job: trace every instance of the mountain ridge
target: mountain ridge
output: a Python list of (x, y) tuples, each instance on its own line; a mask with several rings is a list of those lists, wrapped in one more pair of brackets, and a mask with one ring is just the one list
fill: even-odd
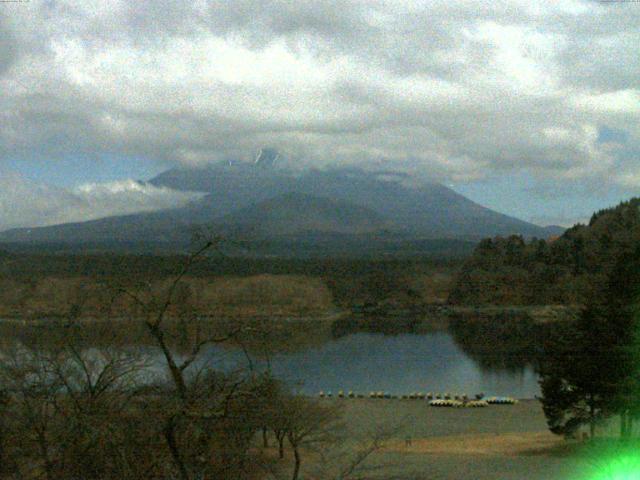
[(353, 167), (295, 172), (273, 167), (275, 152), (268, 152), (267, 160), (254, 164), (238, 162), (223, 162), (204, 168), (176, 168), (168, 170), (149, 180), (149, 184), (185, 191), (203, 192), (204, 196), (181, 207), (152, 212), (109, 217), (96, 220), (35, 228), (17, 229), (0, 232), (0, 242), (57, 242), (75, 244), (86, 242), (127, 242), (150, 241), (181, 244), (187, 243), (193, 227), (208, 227), (225, 235), (266, 239), (317, 233), (349, 235), (376, 233), (375, 238), (431, 239), (450, 238), (477, 240), (489, 236), (519, 234), (528, 237), (546, 238), (561, 233), (561, 229), (541, 227), (489, 209), (438, 183), (407, 184), (412, 178), (395, 172), (372, 172)]

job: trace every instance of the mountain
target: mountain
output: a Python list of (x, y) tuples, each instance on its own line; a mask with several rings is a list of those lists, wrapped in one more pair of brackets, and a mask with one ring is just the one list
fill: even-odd
[(154, 243), (183, 245), (188, 243), (194, 227), (205, 226), (223, 235), (241, 240), (251, 239), (271, 240), (288, 238), (288, 245), (295, 245), (295, 238), (303, 236), (308, 243), (320, 238), (325, 242), (340, 244), (347, 240), (345, 236), (359, 236), (358, 245), (371, 246), (376, 242), (399, 242), (426, 239), (456, 238), (475, 241), (488, 236), (516, 234), (544, 238), (561, 233), (561, 229), (541, 227), (488, 209), (437, 183), (415, 183), (408, 175), (395, 172), (371, 172), (356, 168), (344, 168), (298, 172), (281, 168), (276, 165), (279, 155), (274, 149), (264, 149), (257, 155), (255, 163), (223, 162), (204, 168), (178, 168), (169, 170), (150, 180), (151, 184), (183, 191), (199, 191), (207, 194), (182, 207), (148, 213), (111, 217), (85, 222), (27, 229), (16, 229), (0, 233), (0, 241), (21, 243), (98, 244)]
[[(395, 226), (392, 230), (408, 232), (421, 237), (461, 237), (477, 239), (495, 235), (521, 234), (530, 237), (536, 236), (543, 238), (560, 234), (565, 230), (559, 227), (541, 227), (494, 211), (477, 204), (443, 185), (436, 183), (409, 184), (410, 179), (408, 175), (396, 172), (370, 172), (357, 168), (342, 168), (294, 173), (286, 170), (257, 168), (249, 163), (219, 163), (205, 169), (172, 169), (149, 181), (155, 185), (181, 190), (211, 192), (205, 201), (215, 206), (215, 214), (224, 215), (258, 202), (291, 192), (326, 198), (363, 207), (377, 213)], [(214, 213), (208, 212), (202, 220)], [(196, 208), (202, 213), (202, 205)]]
[(291, 192), (248, 206), (223, 217), (216, 223), (219, 229), (234, 236), (256, 236), (263, 238), (276, 236), (301, 235), (311, 232), (341, 234), (359, 234), (380, 231), (390, 225), (382, 216), (369, 209), (341, 201), (336, 201), (295, 192)]

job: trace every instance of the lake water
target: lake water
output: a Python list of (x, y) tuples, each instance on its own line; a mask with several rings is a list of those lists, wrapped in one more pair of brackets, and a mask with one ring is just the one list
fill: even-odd
[[(404, 394), (416, 391), (473, 395), (480, 392), (490, 395), (508, 395), (520, 398), (532, 398), (539, 393), (537, 378), (532, 368), (527, 367), (515, 372), (483, 370), (458, 347), (447, 332), (420, 335), (414, 334), (389, 335), (366, 333), (352, 334), (300, 352), (274, 355), (270, 360), (272, 370), (277, 377), (287, 380), (300, 391), (307, 394), (316, 394), (320, 391), (331, 391), (335, 393), (339, 390), (368, 394), (372, 390), (389, 392), (393, 394)], [(211, 346), (204, 354), (203, 363), (212, 367), (228, 370), (246, 361), (243, 352)]]

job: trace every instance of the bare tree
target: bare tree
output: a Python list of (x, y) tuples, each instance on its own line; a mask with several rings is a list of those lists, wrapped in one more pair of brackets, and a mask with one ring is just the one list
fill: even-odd
[(379, 468), (379, 466), (367, 467), (367, 461), (383, 447), (386, 441), (394, 437), (402, 428), (398, 425), (377, 425), (371, 431), (358, 434), (347, 431), (343, 432), (340, 439), (334, 442), (327, 448), (321, 451), (321, 461), (316, 463), (315, 477), (333, 480), (357, 480), (363, 478), (369, 478), (367, 474), (370, 470)]
[[(193, 468), (201, 470), (204, 466), (197, 467), (197, 458), (203, 458), (202, 445), (213, 446), (212, 437), (217, 430), (211, 424), (217, 422), (223, 424), (229, 419), (230, 405), (248, 394), (244, 387), (247, 382), (245, 378), (222, 382), (222, 376), (196, 374), (189, 376), (187, 372), (200, 356), (204, 348), (208, 345), (230, 341), (238, 335), (238, 327), (219, 334), (203, 334), (198, 318), (185, 309), (186, 301), (177, 302), (183, 309), (180, 313), (177, 325), (179, 339), (173, 338), (167, 325), (170, 310), (178, 298), (185, 295), (183, 281), (194, 265), (212, 251), (218, 251), (220, 239), (208, 239), (200, 247), (187, 257), (184, 266), (163, 291), (144, 296), (128, 289), (120, 288), (118, 293), (132, 300), (142, 315), (145, 327), (161, 353), (173, 385), (174, 400), (166, 403), (161, 432), (179, 476), (182, 480), (193, 479)], [(171, 346), (180, 340), (185, 353), (179, 356)], [(188, 433), (191, 437), (198, 436), (197, 442), (185, 437)], [(194, 453), (194, 445), (200, 445), (199, 454)]]
[[(43, 330), (52, 336), (47, 346), (38, 344), (40, 335), (29, 335), (27, 345), (15, 342), (0, 349), (0, 393), (6, 392), (6, 403), (0, 394), (1, 419), (6, 420), (0, 445), (6, 447), (3, 458), (13, 460), (2, 467), (16, 477), (54, 479), (98, 478), (102, 479), (177, 478), (183, 480), (249, 478), (259, 471), (257, 466), (276, 465), (274, 470), (299, 480), (303, 466), (309, 471), (310, 458), (327, 458), (325, 478), (345, 479), (354, 477), (367, 458), (381, 446), (379, 435), (358, 443), (344, 434), (339, 406), (291, 394), (268, 370), (262, 373), (252, 358), (257, 351), (269, 364), (270, 343), (275, 337), (272, 323), (208, 328), (190, 307), (187, 276), (196, 263), (218, 249), (219, 240), (207, 240), (192, 254), (187, 256), (181, 270), (162, 286), (135, 288), (125, 286), (114, 289), (113, 303), (121, 299), (134, 306), (135, 316), (128, 322), (100, 322), (101, 348), (93, 345), (87, 332), (96, 329), (97, 322), (82, 320), (84, 304), (95, 301), (87, 290), (80, 291), (64, 322), (55, 326), (46, 324)], [(145, 333), (144, 342), (151, 342), (169, 379), (153, 383), (145, 356), (123, 343), (120, 330), (134, 324)], [(204, 354), (209, 345), (228, 342), (245, 352), (247, 366), (232, 372), (210, 369)], [(279, 461), (270, 454), (268, 443), (270, 431), (276, 437)], [(290, 447), (293, 464), (284, 461), (286, 444)]]
[(286, 412), (286, 437), (293, 451), (294, 461), (292, 480), (298, 480), (302, 463), (303, 448), (311, 449), (334, 442), (336, 438), (335, 432), (338, 428), (339, 410), (336, 405), (328, 406), (307, 398), (299, 396), (291, 396), (284, 404), (284, 412)]
[[(278, 397), (270, 402), (270, 408), (265, 412), (271, 428), (279, 442), (279, 459), (284, 459), (284, 439), (290, 445), (293, 461), (292, 469), (288, 471), (288, 478), (295, 480), (301, 478), (304, 464), (310, 463), (305, 469), (312, 477), (330, 480), (353, 480), (361, 478), (367, 470), (367, 461), (384, 446), (384, 442), (396, 434), (399, 427), (395, 425), (378, 425), (370, 431), (356, 433), (348, 430), (343, 420), (342, 405), (335, 403), (328, 403), (289, 393), (285, 390), (281, 390)], [(270, 466), (269, 473), (273, 478), (285, 478), (283, 469)]]
[(61, 386), (50, 370), (50, 366), (46, 358), (36, 352), (30, 351), (18, 345), (7, 345), (4, 349), (0, 372), (1, 383), (11, 397), (16, 408), (11, 409), (12, 423), (9, 427), (12, 447), (27, 452), (32, 452), (32, 455), (22, 455), (16, 459), (16, 469), (21, 471), (25, 468), (42, 470), (46, 479), (51, 480), (55, 479), (53, 443), (54, 431), (56, 427), (54, 416), (57, 409), (57, 401)]
[(118, 350), (111, 351), (98, 349), (79, 350), (71, 341), (66, 347), (49, 349), (49, 345), (31, 349), (17, 343), (3, 345), (0, 367), (0, 380), (7, 394), (7, 409), (9, 413), (4, 431), (6, 438), (5, 444), (9, 448), (16, 473), (25, 478), (39, 477), (38, 471), (46, 478), (138, 478), (138, 470), (126, 476), (121, 470), (127, 451), (131, 450), (124, 432), (132, 432), (125, 420), (132, 410), (130, 400), (134, 393), (136, 378), (142, 366), (136, 354)]

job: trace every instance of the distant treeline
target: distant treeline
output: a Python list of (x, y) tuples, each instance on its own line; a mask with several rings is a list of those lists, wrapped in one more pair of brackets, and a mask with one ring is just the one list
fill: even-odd
[[(446, 301), (462, 261), (457, 259), (417, 258), (361, 259), (299, 259), (230, 257), (214, 253), (197, 261), (191, 268), (181, 291), (181, 307), (194, 309), (200, 315), (254, 315), (259, 313), (300, 316), (334, 313), (354, 306), (388, 304), (407, 306), (428, 303), (442, 303)], [(84, 299), (93, 307), (84, 309), (94, 316), (101, 316), (100, 309), (108, 303), (113, 290), (123, 286), (136, 289), (163, 288), (167, 280), (176, 276), (184, 266), (187, 257), (183, 255), (83, 254), (42, 254), (13, 252), (0, 255), (0, 317), (15, 318), (32, 318), (65, 316), (71, 305)], [(115, 311), (124, 313), (125, 304)]]
[[(321, 258), (317, 259), (271, 258), (247, 258), (213, 254), (197, 262), (190, 270), (190, 276), (232, 275), (283, 274), (313, 275), (317, 276), (367, 274), (379, 272), (399, 271), (415, 273), (428, 272), (435, 267), (456, 267), (462, 264), (462, 258), (441, 258), (429, 256), (420, 256), (408, 258), (397, 258), (393, 257), (379, 259), (357, 258)], [(186, 255), (121, 254), (115, 253), (81, 254), (15, 253), (0, 249), (0, 275), (20, 276), (51, 275), (113, 276), (128, 275), (151, 277), (163, 277), (176, 274), (184, 264)]]
[(520, 235), (504, 238), (486, 239), (480, 242), (474, 253), (466, 262), (450, 295), (450, 302), (456, 304), (509, 304), (513, 305), (558, 304), (583, 304), (602, 287), (612, 267), (621, 256), (633, 250), (640, 240), (640, 198), (634, 198), (613, 208), (602, 210), (593, 215), (588, 225), (579, 224), (566, 231), (560, 238), (546, 240), (536, 239), (526, 242)]
[[(346, 259), (411, 258), (418, 257), (441, 258), (456, 258), (467, 257), (472, 253), (479, 238), (460, 239), (452, 238), (429, 238), (417, 239), (405, 234), (395, 234), (387, 232), (381, 232), (377, 234), (364, 235), (318, 234), (314, 233), (266, 238), (255, 237), (254, 235), (225, 237), (224, 247), (227, 256), (243, 258), (314, 259), (337, 258)], [(169, 240), (154, 240), (152, 231), (149, 236), (150, 240), (136, 241), (75, 242), (71, 240), (64, 242), (0, 242), (0, 249), (14, 253), (29, 254), (110, 254), (108, 253), (165, 256), (189, 253), (193, 241), (183, 239)]]

